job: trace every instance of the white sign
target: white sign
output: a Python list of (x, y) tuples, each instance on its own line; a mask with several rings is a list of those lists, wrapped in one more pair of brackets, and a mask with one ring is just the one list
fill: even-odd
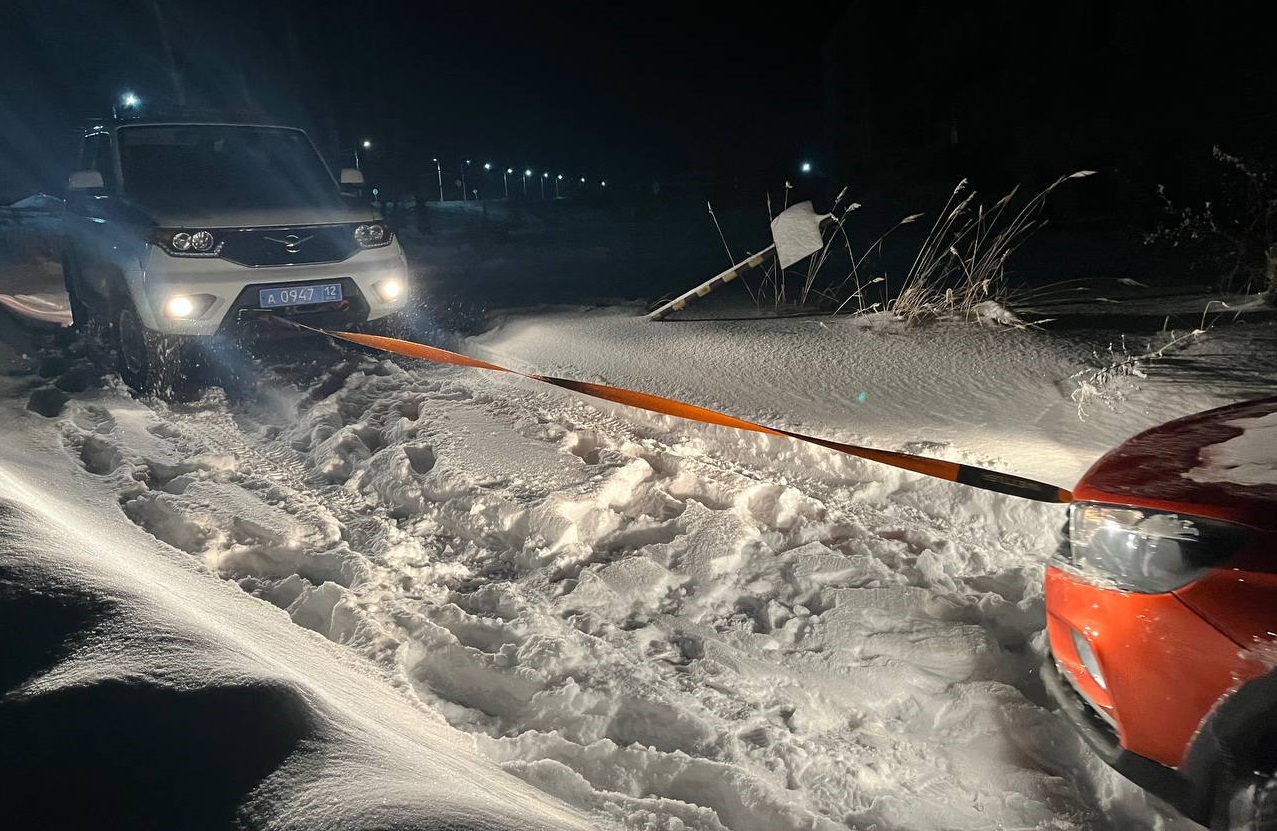
[(783, 270), (821, 249), (825, 245), (820, 230), (821, 225), (830, 215), (816, 215), (810, 201), (804, 201), (790, 207), (774, 218), (770, 223), (780, 266)]

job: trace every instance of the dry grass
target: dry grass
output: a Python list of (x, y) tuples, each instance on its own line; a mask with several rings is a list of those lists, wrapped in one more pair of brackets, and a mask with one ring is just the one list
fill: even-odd
[(1093, 353), (1094, 365), (1070, 376), (1068, 380), (1073, 386), (1070, 397), (1077, 407), (1079, 420), (1086, 420), (1092, 406), (1098, 403), (1114, 412), (1119, 412), (1128, 392), (1139, 388), (1139, 381), (1147, 379), (1147, 368), (1153, 361), (1163, 358), (1167, 352), (1193, 343), (1206, 334), (1206, 329), (1199, 328), (1182, 335), (1164, 331), (1158, 338), (1164, 342), (1155, 348), (1152, 342), (1147, 345), (1145, 353), (1131, 354), (1124, 335), (1117, 349), (1110, 343), (1107, 356), (1097, 352)]
[[(965, 179), (956, 186), (919, 247), (909, 269), (893, 294), (891, 277), (878, 267), (886, 240), (901, 227), (917, 222), (925, 214), (917, 213), (904, 217), (857, 254), (845, 230), (846, 221), (861, 204), (848, 201), (846, 187), (836, 198), (825, 228), (825, 246), (810, 257), (793, 294), (786, 286), (800, 272), (782, 273), (774, 264), (764, 272), (758, 289), (747, 287), (756, 303), (779, 307), (791, 301), (802, 308), (821, 307), (837, 313), (867, 313), (885, 311), (910, 324), (935, 319), (958, 319), (1018, 325), (1022, 322), (1012, 313), (1014, 295), (1006, 280), (1006, 266), (1013, 253), (1046, 221), (1040, 218), (1048, 196), (1067, 181), (1092, 175), (1093, 171), (1083, 170), (1059, 178), (1017, 208), (1017, 187), (986, 209)], [(832, 252), (844, 251), (850, 267), (839, 280), (822, 279)]]
[(1019, 188), (1009, 192), (988, 209), (976, 201), (976, 192), (967, 190), (967, 180), (959, 182), (919, 249), (900, 290), (887, 307), (895, 316), (910, 322), (939, 318), (977, 319), (989, 302), (1005, 308), (1011, 300), (1006, 278), (1006, 266), (1009, 259), (1031, 234), (1045, 224), (1041, 214), (1049, 194), (1068, 180), (1092, 175), (1093, 171), (1083, 170), (1057, 179), (1017, 210), (1011, 208)]

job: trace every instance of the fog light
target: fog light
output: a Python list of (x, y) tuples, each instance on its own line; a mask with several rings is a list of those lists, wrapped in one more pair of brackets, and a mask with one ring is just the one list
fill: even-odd
[(178, 295), (170, 298), (165, 305), (165, 311), (167, 315), (172, 318), (188, 318), (195, 312), (195, 305), (193, 301), (190, 297)]
[(1076, 630), (1071, 630), (1072, 638), (1075, 649), (1083, 666), (1101, 689), (1108, 690), (1097, 658), (1084, 635)]
[(164, 300), (162, 304), (163, 315), (171, 319), (191, 319), (203, 317), (217, 301), (214, 295), (201, 293), (190, 295), (173, 295)]
[(375, 287), (378, 294), (384, 302), (392, 302), (400, 298), (404, 292), (404, 284), (399, 278), (390, 278), (377, 283)]

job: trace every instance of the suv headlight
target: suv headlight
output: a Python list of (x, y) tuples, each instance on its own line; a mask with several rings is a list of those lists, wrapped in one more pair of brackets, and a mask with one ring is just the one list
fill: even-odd
[(1057, 556), (1083, 573), (1094, 571), (1099, 579), (1113, 583), (1117, 588), (1144, 593), (1162, 593), (1183, 587), (1237, 551), (1244, 541), (1246, 532), (1243, 528), (1215, 520), (1096, 503), (1076, 502), (1069, 507), (1068, 537)]
[(204, 230), (161, 228), (151, 232), (150, 242), (158, 246), (171, 256), (184, 257), (218, 257), (223, 244), (212, 232)]
[(354, 237), (358, 245), (362, 248), (371, 248), (384, 246), (389, 244), (393, 236), (388, 226), (381, 222), (360, 223), (354, 230)]

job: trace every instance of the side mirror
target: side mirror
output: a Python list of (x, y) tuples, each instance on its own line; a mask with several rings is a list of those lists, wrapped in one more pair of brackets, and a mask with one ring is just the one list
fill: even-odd
[(70, 191), (83, 191), (100, 190), (104, 188), (104, 182), (101, 172), (93, 170), (82, 170), (72, 172), (68, 179), (67, 186)]
[(352, 168), (343, 168), (340, 172), (340, 184), (343, 186), (363, 186), (365, 182), (364, 176), (360, 170)]

